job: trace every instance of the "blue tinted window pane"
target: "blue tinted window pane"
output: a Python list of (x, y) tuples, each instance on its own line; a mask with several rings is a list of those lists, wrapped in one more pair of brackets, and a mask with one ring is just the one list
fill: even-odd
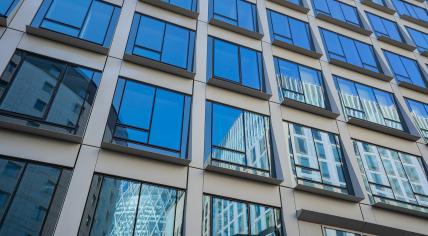
[(300, 47), (310, 50), (312, 50), (312, 44), (311, 37), (308, 24), (304, 22), (291, 18), (290, 17), (289, 22), (292, 36), (294, 44), (295, 44)]
[(235, 25), (250, 31), (258, 31), (257, 26), (257, 17), (256, 7), (253, 3), (243, 0), (209, 0), (213, 3), (211, 5), (213, 6), (210, 10), (212, 17), (225, 22), (229, 24)]
[(0, 218), (2, 219), (11, 200), (12, 200), (12, 196), (24, 168), (24, 163), (4, 159), (0, 159), (0, 193), (1, 197), (0, 208)]
[(286, 42), (292, 43), (291, 38), (291, 34), (290, 27), (288, 27), (288, 20), (289, 18), (284, 15), (271, 11), (269, 11), (270, 18), (272, 30), (275, 37), (275, 39), (279, 39)]
[(184, 96), (175, 92), (171, 92), (166, 90), (158, 89), (156, 93), (156, 98), (153, 113), (152, 123), (150, 131), (150, 138), (149, 143), (153, 145), (167, 148), (176, 150), (180, 150), (181, 140), (181, 135), (183, 119), (184, 101)]
[(401, 42), (405, 41), (402, 38), (401, 34), (399, 31), (397, 24), (394, 22), (384, 18), (367, 12), (367, 15), (373, 28), (374, 28), (376, 36), (385, 36), (397, 41)]
[(238, 50), (238, 46), (222, 41), (218, 40), (214, 40), (214, 76), (233, 81), (239, 83), (240, 81), (239, 70), (240, 64), (239, 66)]
[(408, 105), (410, 109), (412, 117), (424, 138), (428, 139), (428, 105), (420, 102), (415, 101), (410, 99), (406, 99)]
[[(253, 5), (248, 3), (248, 2), (238, 0), (237, 5), (238, 3), (238, 17), (239, 15), (238, 23), (240, 27), (253, 31), (256, 31), (254, 23), (254, 10)], [(227, 4), (230, 5), (230, 4), (231, 3)]]
[(425, 9), (409, 3), (401, 0), (392, 0), (393, 3), (397, 11), (400, 15), (407, 15), (420, 20), (428, 22), (428, 14), (426, 9), (425, 11)]
[(330, 54), (330, 57), (336, 58), (342, 58), (344, 59), (345, 57), (341, 44), (340, 40), (338, 35), (330, 31), (322, 30), (321, 30), (327, 49)]
[(388, 51), (383, 51), (393, 72), (397, 80), (409, 83), (421, 87), (426, 87), (425, 81), (419, 66), (416, 61), (411, 59)]
[(226, 0), (213, 0), (214, 9), (214, 13), (217, 15), (222, 16), (222, 19), (229, 23), (235, 24), (238, 19), (237, 12), (237, 3), (236, 1)]
[(360, 25), (358, 13), (356, 8), (348, 5), (346, 4), (340, 3), (343, 14), (347, 22), (357, 25)]
[(168, 64), (170, 64), (186, 69), (187, 67), (187, 53), (189, 49), (188, 47), (189, 43), (189, 30), (179, 27), (172, 25), (167, 25), (166, 28), (165, 36), (162, 55), (162, 61)]
[(374, 51), (372, 47), (366, 44), (356, 41), (355, 44), (357, 48), (358, 52), (359, 55), (362, 61), (363, 65), (364, 68), (379, 72), (378, 67), (379, 69), (375, 55), (374, 56)]
[[(169, 1), (170, 4), (184, 8), (189, 10), (193, 10), (192, 7), (193, 1), (198, 1), (196, 0), (169, 0)], [(161, 0), (164, 1), (168, 1), (168, 0)]]
[[(212, 231), (210, 235), (249, 235), (248, 220), (248, 206), (243, 203), (231, 201), (223, 199), (219, 199), (215, 198), (213, 201), (213, 207)], [(236, 218), (232, 217), (236, 214)]]
[(361, 26), (360, 19), (356, 8), (339, 1), (335, 0), (313, 0), (314, 7), (316, 11), (316, 13), (320, 12), (336, 19), (352, 24), (359, 26)]
[(428, 34), (408, 27), (406, 27), (409, 33), (417, 47), (420, 52), (428, 51)]
[(97, 1), (94, 1), (89, 11), (85, 22), (83, 26), (82, 25), (81, 37), (89, 41), (96, 42), (100, 44), (103, 44), (110, 22), (111, 15), (113, 14), (114, 8), (112, 5), (105, 4)]
[(0, 3), (0, 16), (6, 16), (6, 15), (10, 10), (13, 5), (12, 4), (16, 1), (14, 0), (2, 0)]
[(243, 119), (244, 119), (242, 111), (234, 108), (216, 104), (213, 104), (212, 113), (213, 113), (212, 130), (212, 144), (216, 146), (222, 147), (233, 150), (243, 152), (245, 152)]
[(120, 123), (141, 128), (142, 129), (149, 129), (150, 122), (150, 118), (152, 113), (152, 109), (154, 98), (155, 89), (152, 87), (131, 81), (127, 81), (124, 95), (123, 96), (122, 102), (119, 115), (119, 119)]
[(258, 61), (259, 54), (255, 51), (244, 48), (240, 48), (240, 55), (242, 72), (242, 84), (245, 86), (260, 90), (260, 84), (259, 71), (260, 67)]
[(145, 56), (156, 60), (160, 60), (160, 53), (162, 49), (164, 32), (165, 30), (165, 23), (156, 19), (148, 17), (142, 16), (141, 17), (138, 32), (135, 43), (137, 45), (145, 48), (149, 50), (153, 51), (153, 54), (158, 55), (153, 57), (151, 53), (149, 54), (144, 54), (141, 56)]
[(77, 28), (81, 28), (85, 19), (85, 16), (92, 1), (90, 0), (77, 0), (72, 2), (68, 0), (54, 0), (46, 16), (48, 19), (62, 23)]

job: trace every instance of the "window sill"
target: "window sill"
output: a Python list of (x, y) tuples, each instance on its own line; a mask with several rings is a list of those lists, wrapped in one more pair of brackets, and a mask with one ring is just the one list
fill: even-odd
[(411, 215), (421, 217), (428, 219), (428, 212), (424, 212), (416, 210), (410, 209), (403, 207), (397, 206), (383, 202), (377, 202), (372, 205), (372, 206), (384, 209), (395, 211)]
[(424, 87), (417, 86), (413, 84), (407, 82), (401, 81), (397, 81), (399, 86), (409, 89), (413, 90), (426, 94), (428, 94), (428, 88)]
[(369, 36), (373, 33), (370, 30), (356, 26), (347, 23), (336, 19), (332, 17), (322, 13), (317, 13), (316, 17), (319, 19), (323, 20), (328, 22), (342, 27), (358, 33), (362, 34), (366, 36)]
[(361, 0), (361, 3), (376, 9), (392, 15), (395, 14), (396, 11), (394, 9), (381, 5), (375, 3), (370, 0)]
[(322, 57), (322, 53), (304, 48), (288, 43), (275, 39), (274, 39), (272, 43), (272, 44), (289, 50), (305, 55), (313, 58), (318, 59)]
[(402, 131), (388, 127), (381, 125), (368, 121), (356, 118), (350, 117), (348, 119), (348, 123), (351, 124), (365, 128), (372, 130), (377, 131), (394, 136), (412, 141), (416, 141), (420, 139), (421, 138), (417, 135), (410, 134), (404, 131)]
[(269, 100), (272, 95), (272, 94), (259, 90), (254, 89), (225, 80), (215, 78), (211, 78), (208, 80), (208, 84), (222, 88), (232, 91), (247, 95), (265, 100)]
[(253, 180), (254, 181), (266, 183), (274, 185), (279, 185), (283, 180), (272, 177), (261, 176), (259, 175), (244, 172), (236, 170), (229, 169), (213, 165), (212, 165), (210, 161), (207, 161), (205, 165), (205, 170), (214, 172), (228, 175), (241, 178)]
[(107, 149), (113, 151), (139, 156), (146, 158), (155, 159), (153, 160), (163, 161), (179, 165), (187, 166), (190, 162), (188, 158), (184, 159), (170, 155), (169, 156), (167, 151), (162, 151), (158, 149), (149, 147), (147, 146), (140, 145), (141, 148), (137, 148), (124, 146), (119, 144), (111, 143), (112, 142), (103, 141), (101, 145), (102, 148)]
[(109, 48), (104, 47), (100, 45), (93, 43), (80, 39), (50, 30), (39, 28), (34, 27), (30, 25), (27, 25), (26, 28), (27, 33), (44, 38), (52, 40), (63, 43), (69, 45), (77, 47), (91, 51), (105, 55), (107, 55), (109, 50)]
[(365, 197), (360, 197), (348, 194), (340, 193), (327, 190), (318, 188), (312, 187), (302, 184), (297, 184), (295, 188), (297, 190), (313, 193), (330, 197), (336, 198), (348, 201), (357, 203), (362, 201), (364, 198)]
[(426, 50), (420, 53), (422, 56), (428, 57), (428, 50)]
[(311, 105), (301, 102), (292, 99), (286, 98), (280, 103), (285, 106), (294, 108), (305, 111), (311, 113), (323, 116), (328, 118), (335, 119), (340, 115), (340, 114), (323, 108)]
[(343, 67), (350, 70), (363, 74), (380, 79), (381, 80), (388, 82), (390, 82), (393, 78), (392, 76), (388, 76), (382, 73), (377, 72), (367, 69), (345, 62), (335, 59), (331, 59), (328, 61), (332, 64)]
[(214, 17), (210, 19), (209, 23), (212, 25), (217, 26), (224, 29), (232, 31), (236, 33), (244, 35), (258, 40), (262, 39), (264, 35), (261, 33), (253, 31), (247, 30), (243, 28), (230, 24), (220, 20), (216, 19)]
[(309, 8), (299, 5), (289, 2), (286, 0), (270, 0), (270, 1), (278, 4), (285, 7), (298, 11), (302, 13), (307, 14), (310, 10)]
[(199, 15), (199, 12), (190, 10), (183, 8), (164, 2), (160, 0), (140, 0), (140, 1), (159, 7), (176, 13), (182, 15), (195, 19), (197, 19)]
[(137, 64), (151, 68), (163, 71), (172, 74), (180, 76), (185, 78), (192, 79), (195, 77), (195, 73), (181, 68), (170, 65), (157, 61), (151, 59), (138, 56), (125, 53), (124, 58), (124, 60)]
[(413, 51), (417, 48), (416, 47), (399, 41), (391, 39), (392, 38), (387, 37), (382, 35), (382, 36), (377, 37), (378, 40), (392, 45), (409, 51)]
[(415, 18), (408, 15), (400, 15), (400, 19), (401, 18), (410, 22), (417, 24), (421, 26), (426, 27), (428, 28), (428, 22), (421, 20)]

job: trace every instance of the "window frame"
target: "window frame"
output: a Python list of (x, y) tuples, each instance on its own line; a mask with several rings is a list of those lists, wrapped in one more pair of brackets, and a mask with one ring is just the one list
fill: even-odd
[[(420, 54), (424, 56), (428, 56), (428, 33), (423, 32), (412, 27), (406, 25), (405, 27), (410, 37), (415, 44), (417, 49)], [(414, 31), (424, 35), (424, 38), (427, 44), (426, 48), (418, 45), (416, 43), (412, 33), (410, 32)]]
[[(424, 139), (428, 142), (428, 129), (421, 128), (415, 117), (415, 115), (413, 111), (413, 109), (409, 102), (413, 102), (418, 103), (424, 106), (424, 109), (427, 113), (428, 114), (428, 104), (409, 98), (405, 97), (406, 104), (410, 112), (410, 117), (411, 115), (412, 120), (420, 133), (421, 133), (421, 137)], [(428, 119), (428, 115), (427, 116), (427, 121)]]
[(192, 1), (191, 6), (192, 4), (191, 9), (184, 8), (174, 4), (170, 3), (170, 0), (140, 0), (140, 1), (168, 10), (182, 15), (193, 19), (197, 19), (199, 15), (198, 8), (199, 7), (198, 0), (190, 0)]
[(20, 6), (23, 2), (23, 0), (13, 0), (13, 1), (5, 12), (5, 14), (1, 14), (0, 12), (0, 26), (6, 26), (10, 23), (11, 19), (12, 18), (13, 18)]
[(395, 1), (400, 1), (405, 7), (406, 12), (409, 12), (409, 7), (411, 7), (413, 11), (414, 7), (415, 8), (419, 9), (424, 10), (428, 17), (428, 11), (428, 10), (422, 7), (420, 7), (416, 5), (406, 1), (398, 0), (391, 0), (392, 3), (394, 7), (397, 11), (397, 14), (403, 19), (414, 23), (425, 27), (428, 27), (428, 19), (427, 17), (427, 21), (424, 20), (419, 18), (413, 17), (413, 16), (406, 13), (402, 14), (400, 14), (400, 11), (395, 4)]
[(365, 5), (369, 6), (373, 8), (381, 11), (391, 15), (395, 14), (396, 11), (395, 11), (394, 7), (384, 0), (380, 0), (385, 4), (383, 5), (381, 5), (372, 1), (373, 0), (361, 0), (361, 3)]

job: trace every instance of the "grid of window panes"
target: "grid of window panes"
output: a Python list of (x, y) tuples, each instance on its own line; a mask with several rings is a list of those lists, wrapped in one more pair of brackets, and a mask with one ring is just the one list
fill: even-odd
[(293, 167), (293, 171), (299, 184), (341, 193), (347, 194), (349, 193), (346, 174), (346, 167), (338, 135), (334, 134), (296, 124), (290, 123), (289, 126), (289, 153)]
[(392, 0), (392, 2), (399, 15), (406, 15), (411, 17), (425, 22), (428, 23), (428, 14), (427, 10), (423, 8), (402, 0)]
[(422, 52), (428, 51), (428, 33), (425, 33), (421, 31), (406, 26), (406, 28), (413, 41), (416, 45), (418, 49), (419, 52), (424, 53)]
[(18, 4), (21, 0), (4, 0), (0, 2), (0, 17), (7, 17), (14, 9)]
[(244, 29), (250, 31), (257, 32), (259, 31), (258, 27), (257, 10), (256, 6), (254, 3), (244, 0), (209, 0), (210, 8), (210, 18), (222, 21), (227, 23)]
[(208, 102), (207, 107), (207, 114), (210, 124), (207, 124), (207, 132), (210, 139), (206, 139), (207, 145), (207, 159), (215, 166), (268, 177), (272, 177), (271, 164), (272, 158), (270, 124), (269, 117), (240, 109), (224, 105), (218, 103)]
[(0, 155), (0, 235), (52, 235), (59, 215), (71, 175), (71, 171), (66, 169), (35, 163), (18, 160), (9, 159)]
[(183, 234), (182, 229), (185, 199), (185, 192), (178, 189), (130, 180), (96, 174), (93, 178), (80, 228), (78, 235), (142, 235), (149, 236), (168, 235), (179, 236)]
[(314, 6), (315, 14), (320, 14), (318, 13), (324, 14), (336, 19), (355, 26), (359, 27), (363, 27), (361, 21), (360, 17), (356, 8), (343, 2), (336, 0), (312, 0), (313, 6)]
[(379, 37), (383, 36), (399, 42), (405, 43), (404, 39), (399, 30), (398, 26), (395, 22), (379, 16), (368, 12), (366, 12), (366, 14), (372, 26), (377, 37)]
[(135, 14), (133, 20), (129, 37), (126, 49), (126, 54), (142, 57), (157, 61), (183, 69), (189, 71), (193, 71), (194, 47), (195, 43), (195, 32), (189, 29), (148, 16), (139, 14)]
[(173, 157), (185, 159), (187, 155), (187, 145), (190, 117), (190, 111), (191, 97), (186, 95), (173, 91), (157, 87), (132, 80), (128, 80), (120, 78), (117, 84), (116, 90), (111, 108), (105, 136), (105, 140), (112, 143), (123, 146), (153, 152), (161, 153)]
[(357, 40), (322, 28), (320, 30), (327, 53), (330, 60), (334, 59), (337, 60), (354, 65), (355, 66), (379, 73), (383, 73), (379, 63), (374, 50), (373, 46)]
[(279, 89), (282, 99), (291, 99), (311, 105), (323, 108), (328, 108), (328, 103), (326, 97), (324, 86), (323, 78), (320, 71), (283, 59), (274, 57), (276, 76), (278, 81)]
[(377, 124), (404, 131), (406, 128), (403, 124), (400, 113), (397, 107), (393, 94), (342, 78), (343, 77), (334, 76), (340, 96), (344, 112), (347, 116), (372, 122)]
[(16, 51), (0, 79), (0, 119), (3, 121), (74, 135), (83, 136), (87, 121), (89, 117), (101, 77), (101, 73), (79, 66), (73, 65), (22, 51)]
[(407, 98), (406, 101), (408, 106), (411, 113), (411, 115), (422, 136), (428, 140), (428, 104), (427, 104), (410, 99)]
[(204, 195), (203, 204), (203, 236), (226, 235), (248, 235), (246, 236), (255, 235), (280, 236), (284, 235), (281, 220), (281, 214), (278, 208), (243, 202), (233, 200), (214, 196)]
[(37, 28), (41, 28), (53, 31), (94, 43), (106, 47), (110, 47), (119, 17), (121, 9), (113, 4), (99, 0), (92, 0), (75, 2), (63, 0), (44, 0), (31, 25)]
[(354, 148), (365, 183), (365, 184), (371, 203), (383, 203), (420, 211), (428, 213), (428, 179), (426, 166), (422, 158), (390, 149), (355, 140), (354, 143)]

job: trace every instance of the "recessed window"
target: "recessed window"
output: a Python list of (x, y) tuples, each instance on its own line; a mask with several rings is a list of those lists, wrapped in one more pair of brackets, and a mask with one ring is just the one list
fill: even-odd
[(324, 44), (325, 46), (330, 60), (334, 59), (340, 61), (365, 69), (378, 73), (382, 73), (381, 67), (375, 54), (373, 46), (365, 43), (331, 31), (321, 28), (320, 30), (323, 37)]
[(366, 236), (362, 234), (349, 232), (341, 230), (329, 228), (324, 228), (324, 236)]
[(267, 11), (272, 41), (277, 40), (286, 43), (294, 45), (305, 49), (315, 51), (314, 45), (313, 43), (309, 25), (308, 23), (268, 9)]
[(222, 235), (266, 235), (279, 236), (284, 235), (281, 219), (280, 209), (273, 207), (250, 203), (243, 202), (214, 196), (204, 195), (203, 206), (203, 235), (207, 236)]
[(207, 125), (207, 136), (210, 138), (207, 141), (207, 160), (211, 165), (219, 167), (267, 177), (273, 177), (271, 164), (272, 160), (271, 134), (269, 117), (240, 109), (215, 103), (209, 102), (207, 106), (207, 118), (210, 119), (210, 125)]
[(113, 35), (117, 24), (120, 13), (120, 7), (116, 6), (105, 1), (97, 0), (80, 0), (76, 2), (72, 2), (67, 0), (45, 0), (39, 9), (31, 25), (32, 27), (44, 29), (53, 31), (90, 42), (108, 48), (111, 44)]
[(395, 129), (404, 131), (406, 129), (402, 121), (401, 116), (397, 107), (395, 99), (391, 93), (380, 90), (336, 76), (335, 78), (339, 92), (344, 112), (348, 118), (354, 118), (364, 120)]
[(294, 173), (299, 184), (345, 194), (349, 194), (347, 173), (343, 155), (338, 135), (311, 128), (296, 124), (289, 123), (289, 134), (290, 156), (292, 163)]
[(426, 85), (425, 78), (423, 77), (421, 69), (416, 61), (407, 57), (396, 54), (389, 51), (384, 50), (384, 54), (396, 79), (401, 82), (403, 82), (414, 85), (418, 87), (424, 88), (428, 87)]
[(183, 94), (173, 91), (156, 87), (132, 80), (119, 79), (110, 113), (105, 139), (106, 142), (128, 147), (156, 153), (176, 158), (185, 159), (187, 156), (187, 146), (190, 117), (190, 110), (191, 98)]
[(428, 213), (428, 179), (426, 167), (421, 157), (419, 157), (390, 149), (359, 141), (354, 141), (354, 148), (365, 183), (369, 198), (372, 204), (382, 203), (419, 211)]
[(428, 51), (428, 34), (423, 32), (406, 26), (406, 28), (409, 34), (416, 45), (418, 49), (418, 51), (422, 53)]
[(215, 38), (209, 37), (208, 46), (208, 75), (209, 79), (214, 78), (255, 90), (263, 91), (265, 90), (264, 83), (264, 76), (261, 52), (245, 47), (222, 40)]
[(367, 15), (377, 37), (379, 37), (384, 36), (396, 41), (404, 43), (405, 42), (399, 30), (398, 26), (395, 22), (379, 16), (368, 12), (366, 12)]
[[(3, 120), (18, 122), (22, 120), (43, 125), (43, 127), (53, 131), (82, 136), (91, 110), (101, 76), (101, 74), (90, 69), (46, 58), (21, 51), (17, 51), (12, 58), (10, 64), (19, 65), (11, 67), (14, 71), (5, 71), (0, 79), (0, 115), (4, 116)], [(74, 112), (78, 105), (78, 113)]]
[[(2, 223), (0, 226), (0, 235), (39, 235), (43, 233), (51, 235), (54, 228), (51, 224), (55, 224), (58, 219), (62, 203), (65, 197), (71, 175), (71, 171), (55, 167), (21, 161), (17, 161), (0, 157), (0, 170), (6, 170), (13, 166), (13, 175), (11, 170), (0, 172), (0, 219)], [(52, 191), (45, 191), (49, 189)], [(49, 224), (44, 222), (50, 222)]]
[(356, 8), (352, 6), (336, 0), (313, 0), (312, 2), (314, 6), (315, 14), (319, 14), (320, 13), (349, 24), (359, 27), (363, 27), (361, 22), (360, 17)]
[(256, 5), (248, 1), (244, 0), (210, 0), (210, 17), (244, 29), (250, 31), (257, 32), (259, 31), (258, 27), (257, 12)]
[(92, 183), (83, 217), (78, 235), (182, 235), (184, 209), (185, 201), (185, 192), (175, 188), (165, 187), (157, 185), (96, 174), (93, 178)]
[(383, 6), (387, 6), (386, 2), (384, 1), (386, 0), (370, 0), (373, 2), (379, 5)]
[(126, 49), (126, 54), (133, 55), (164, 63), (190, 72), (193, 71), (194, 46), (195, 42), (195, 32), (189, 29), (151, 17), (139, 14), (135, 14), (131, 28), (131, 30)]
[(400, 16), (404, 15), (409, 16), (418, 20), (424, 21), (424, 22), (428, 23), (428, 13), (426, 9), (417, 6), (402, 0), (392, 0), (393, 5), (394, 3), (395, 8)]
[(407, 98), (406, 101), (409, 108), (411, 112), (411, 115), (419, 130), (422, 136), (428, 140), (428, 104), (427, 104), (410, 99)]
[(0, 3), (0, 17), (6, 17), (11, 13), (21, 0), (2, 0)]
[(325, 96), (325, 92), (323, 78), (320, 71), (308, 67), (286, 60), (274, 57), (274, 61), (277, 75), (276, 75), (280, 89), (280, 94), (283, 99), (292, 99), (304, 103), (322, 108), (328, 108), (327, 100)]

